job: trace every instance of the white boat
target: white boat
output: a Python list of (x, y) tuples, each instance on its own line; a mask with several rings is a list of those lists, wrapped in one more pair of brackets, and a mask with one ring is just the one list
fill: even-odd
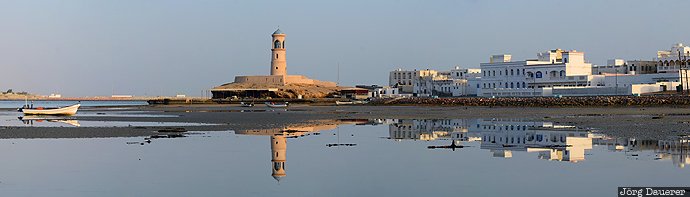
[(254, 107), (254, 103), (249, 103), (241, 102), (240, 105), (242, 107)]
[(269, 107), (274, 108), (287, 108), (289, 104), (287, 102), (279, 104), (272, 102), (268, 102), (264, 103)]
[(26, 115), (74, 115), (78, 112), (77, 111), (80, 106), (80, 104), (76, 104), (70, 106), (58, 108), (44, 108), (40, 107), (36, 108), (26, 108), (20, 110)]
[(338, 105), (353, 105), (368, 104), (368, 101), (362, 101), (357, 100), (353, 101), (336, 101), (335, 104)]
[(338, 105), (352, 105), (355, 103), (351, 101), (335, 101), (335, 104)]

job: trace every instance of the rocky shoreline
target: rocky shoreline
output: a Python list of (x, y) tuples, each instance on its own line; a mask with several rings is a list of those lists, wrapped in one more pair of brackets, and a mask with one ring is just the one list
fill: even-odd
[(586, 97), (512, 97), (490, 98), (473, 97), (451, 98), (411, 98), (379, 99), (370, 103), (374, 105), (428, 105), (451, 106), (492, 106), (515, 107), (600, 107), (604, 106), (608, 107), (613, 106), (621, 107), (630, 106), (639, 106), (643, 107), (658, 106), (690, 106), (690, 96), (673, 95), (669, 96), (608, 96)]

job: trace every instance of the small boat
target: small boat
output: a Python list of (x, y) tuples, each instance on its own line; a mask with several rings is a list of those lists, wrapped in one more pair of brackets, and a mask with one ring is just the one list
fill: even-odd
[(266, 106), (273, 108), (287, 108), (289, 105), (290, 104), (286, 102), (284, 103), (279, 104), (272, 102), (265, 102)]
[(241, 102), (240, 105), (242, 107), (254, 107), (254, 103), (249, 103)]
[(368, 104), (368, 101), (364, 101), (357, 100), (353, 101), (336, 101), (335, 104), (338, 105), (355, 105)]
[(58, 108), (45, 108), (41, 107), (33, 108), (23, 108), (19, 110), (24, 113), (26, 115), (74, 115), (78, 112), (77, 111), (80, 106), (80, 104), (76, 104), (70, 106)]
[(335, 101), (335, 104), (338, 105), (352, 105), (355, 103), (351, 101)]

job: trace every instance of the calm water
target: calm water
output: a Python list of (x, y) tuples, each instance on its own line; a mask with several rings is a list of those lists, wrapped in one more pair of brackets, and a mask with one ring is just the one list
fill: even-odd
[(690, 169), (683, 167), (690, 162), (687, 138), (676, 137), (660, 140), (609, 137), (564, 125), (558, 125), (547, 122), (527, 122), (516, 120), (349, 120), (337, 127), (333, 124), (328, 124), (286, 128), (289, 132), (277, 129), (271, 130), (196, 132), (181, 138), (158, 138), (140, 145), (144, 138), (70, 139), (0, 139), (0, 154), (4, 157), (0, 169), (0, 196), (503, 196), (615, 196), (617, 186), (687, 186)]
[[(54, 107), (67, 106), (72, 105), (78, 103), (85, 107), (102, 106), (120, 106), (143, 105), (148, 105), (147, 101), (79, 101), (33, 101), (35, 107), (41, 106), (42, 107)], [(21, 108), (25, 103), (25, 101), (0, 101), (0, 108), (11, 109)]]

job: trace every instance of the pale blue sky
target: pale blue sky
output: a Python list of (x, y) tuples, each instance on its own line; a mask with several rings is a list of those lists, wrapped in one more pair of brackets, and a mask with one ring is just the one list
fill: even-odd
[(270, 34), (279, 26), (286, 34), (288, 69), (289, 74), (303, 74), (321, 80), (336, 80), (337, 63), (341, 65), (341, 81), (342, 85), (371, 84), (386, 85), (389, 71), (398, 68), (428, 68), (446, 70), (456, 65), (475, 68), (492, 54), (511, 53), (514, 59), (534, 58), (537, 52), (555, 48), (574, 49), (586, 52), (587, 61), (602, 65), (609, 58), (640, 59), (654, 59), (657, 50), (669, 49), (676, 42), (690, 42), (690, 27), (687, 23), (690, 1), (679, 0), (637, 1), (628, 0), (534, 1), (507, 1), (485, 0), (453, 1), (220, 1), (178, 1), (114, 0), (110, 1), (76, 0), (34, 1), (24, 0), (11, 1), (1, 0), (0, 8), (0, 90), (10, 88), (43, 94), (58, 92), (66, 96), (125, 94), (142, 95), (173, 95), (179, 93), (199, 96), (202, 90), (233, 80), (235, 75), (262, 75), (268, 73), (270, 61)]

